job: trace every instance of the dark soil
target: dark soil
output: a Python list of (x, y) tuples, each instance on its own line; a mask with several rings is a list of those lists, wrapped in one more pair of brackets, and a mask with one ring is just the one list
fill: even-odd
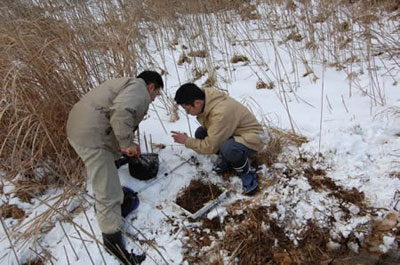
[(192, 180), (188, 186), (183, 189), (180, 193), (176, 200), (177, 204), (192, 213), (195, 213), (203, 207), (207, 202), (216, 198), (221, 194), (222, 194), (222, 190), (217, 186), (211, 183), (204, 183), (199, 180)]
[(24, 217), (25, 216), (25, 212), (16, 205), (12, 204), (11, 205), (5, 204), (1, 206), (0, 207), (0, 215), (1, 217), (6, 219), (7, 218), (20, 219)]
[(222, 231), (224, 228), (224, 224), (221, 223), (219, 219), (219, 217), (215, 217), (211, 220), (205, 217), (203, 218), (202, 219), (202, 228), (205, 229), (210, 229), (210, 231)]
[(352, 203), (362, 208), (364, 207), (364, 200), (365, 196), (363, 192), (359, 192), (357, 189), (353, 188), (350, 190), (345, 189), (342, 187), (337, 185), (332, 179), (327, 176), (325, 171), (320, 169), (315, 169), (311, 166), (304, 170), (304, 174), (307, 179), (309, 183), (315, 191), (329, 190), (333, 191), (328, 195), (338, 199), (343, 202)]

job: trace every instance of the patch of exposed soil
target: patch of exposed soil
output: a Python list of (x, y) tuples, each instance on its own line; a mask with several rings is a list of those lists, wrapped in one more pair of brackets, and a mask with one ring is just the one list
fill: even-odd
[(5, 204), (1, 206), (0, 207), (0, 216), (3, 218), (7, 218), (20, 219), (24, 217), (25, 216), (25, 212), (16, 205), (15, 204), (7, 205), (9, 204)]
[(224, 224), (220, 222), (219, 217), (215, 217), (211, 220), (205, 217), (203, 218), (202, 219), (202, 228), (204, 229), (208, 229), (212, 232), (222, 231), (223, 230), (225, 225)]
[(359, 191), (355, 188), (353, 188), (350, 190), (346, 190), (341, 187), (338, 190), (331, 193), (330, 192), (330, 196), (333, 196), (345, 202), (353, 203), (354, 204), (358, 206), (363, 207), (364, 205), (363, 200), (364, 202), (365, 197), (364, 193)]
[(304, 170), (304, 174), (312, 188), (317, 191), (328, 190), (333, 191), (328, 195), (338, 199), (344, 202), (352, 203), (360, 207), (360, 208), (364, 207), (364, 201), (365, 197), (364, 193), (359, 191), (355, 188), (350, 189), (352, 190), (347, 190), (342, 187), (337, 185), (332, 179), (326, 176), (326, 171), (319, 169), (315, 169), (311, 166)]
[(204, 183), (199, 180), (192, 180), (189, 185), (182, 190), (176, 200), (177, 204), (192, 213), (195, 213), (203, 207), (207, 202), (216, 198), (221, 194), (222, 194), (222, 190), (217, 186), (211, 183)]

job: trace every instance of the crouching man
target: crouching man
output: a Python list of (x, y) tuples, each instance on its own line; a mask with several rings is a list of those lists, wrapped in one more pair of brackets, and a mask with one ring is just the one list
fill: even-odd
[(254, 194), (258, 188), (257, 173), (250, 170), (249, 157), (262, 149), (263, 145), (261, 138), (264, 132), (262, 127), (252, 113), (244, 106), (226, 94), (212, 87), (201, 89), (192, 83), (188, 83), (181, 86), (177, 91), (175, 96), (175, 100), (177, 104), (182, 106), (188, 114), (195, 116), (201, 125), (195, 132), (195, 138), (189, 138), (186, 133), (173, 131), (172, 136), (175, 142), (183, 144), (187, 147), (201, 154), (214, 154), (218, 153), (218, 159), (216, 164), (213, 169), (217, 173), (222, 173), (233, 168), (241, 179), (243, 187), (243, 193), (249, 195)]
[(123, 243), (121, 230), (124, 218), (132, 208), (132, 202), (128, 202), (130, 197), (121, 186), (117, 169), (114, 161), (120, 156), (120, 152), (132, 157), (140, 155), (140, 148), (133, 142), (135, 130), (147, 112), (149, 105), (160, 92), (163, 87), (162, 77), (154, 71), (144, 71), (135, 78), (119, 78), (105, 82), (85, 95), (73, 108), (70, 113), (67, 124), (67, 134), (69, 142), (83, 161), (86, 167), (88, 176), (91, 180), (95, 197), (96, 216), (106, 249), (118, 258), (123, 265), (139, 264), (145, 259), (145, 255), (136, 255), (127, 251)]

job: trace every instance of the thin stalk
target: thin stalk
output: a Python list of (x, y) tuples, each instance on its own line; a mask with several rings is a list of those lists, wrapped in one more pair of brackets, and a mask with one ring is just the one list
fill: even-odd
[(18, 256), (13, 243), (8, 232), (8, 230), (3, 220), (3, 217), (0, 217), (0, 220), (4, 231), (10, 244), (10, 246), (14, 254), (18, 265), (22, 265), (21, 264), (19, 260)]

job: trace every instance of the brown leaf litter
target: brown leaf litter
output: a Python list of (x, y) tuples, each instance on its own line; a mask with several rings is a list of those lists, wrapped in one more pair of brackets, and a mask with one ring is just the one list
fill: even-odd
[(177, 204), (192, 213), (195, 213), (203, 207), (207, 202), (216, 198), (221, 194), (222, 194), (222, 190), (217, 186), (209, 182), (205, 183), (199, 180), (191, 180), (190, 184), (182, 190), (176, 200)]

